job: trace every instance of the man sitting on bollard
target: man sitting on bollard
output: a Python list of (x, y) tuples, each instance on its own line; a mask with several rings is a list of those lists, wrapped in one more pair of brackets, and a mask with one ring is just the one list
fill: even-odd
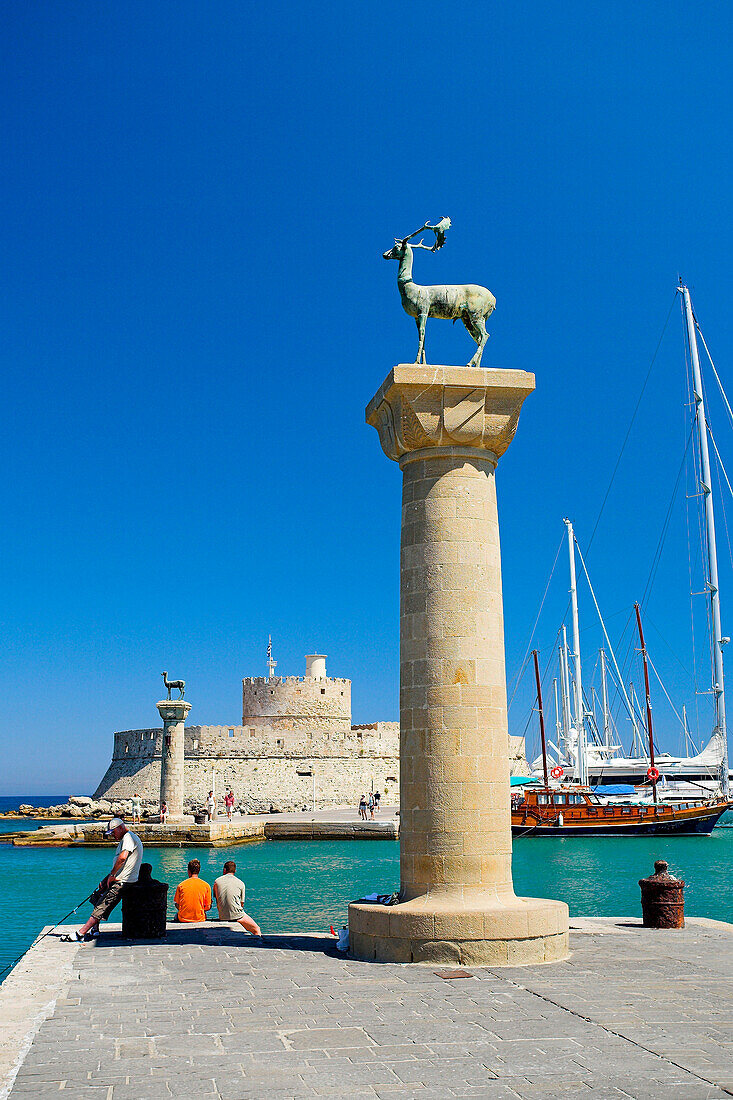
[(174, 897), (174, 903), (178, 912), (177, 920), (182, 923), (189, 923), (207, 921), (206, 912), (212, 905), (211, 889), (208, 883), (199, 878), (200, 862), (197, 858), (188, 862), (188, 878), (177, 886)]
[(246, 930), (255, 936), (262, 937), (261, 929), (253, 919), (244, 911), (243, 906), (245, 894), (245, 883), (235, 875), (236, 869), (236, 863), (230, 860), (224, 863), (222, 876), (216, 879), (214, 885), (214, 894), (217, 904), (219, 920), (237, 922)]
[(118, 843), (111, 872), (99, 885), (92, 896), (94, 908), (89, 920), (76, 932), (60, 937), (66, 942), (80, 942), (86, 938), (95, 938), (99, 933), (99, 924), (101, 920), (106, 920), (112, 911), (122, 899), (124, 889), (138, 881), (139, 871), (143, 856), (143, 845), (137, 834), (128, 830), (123, 820), (117, 816), (110, 821), (105, 833), (106, 837), (112, 836)]

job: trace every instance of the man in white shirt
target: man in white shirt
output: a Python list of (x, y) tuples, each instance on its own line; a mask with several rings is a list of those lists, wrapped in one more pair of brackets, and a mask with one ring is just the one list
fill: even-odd
[(127, 886), (137, 882), (143, 855), (143, 845), (137, 834), (128, 830), (123, 820), (116, 817), (111, 820), (104, 836), (112, 836), (118, 843), (111, 872), (100, 884), (94, 896), (95, 905), (89, 920), (77, 931), (61, 938), (68, 942), (80, 942), (86, 937), (92, 938), (99, 934), (99, 921), (107, 919), (112, 911), (122, 899), (123, 892)]
[(244, 911), (243, 906), (245, 895), (245, 883), (236, 876), (236, 863), (232, 860), (225, 862), (222, 875), (215, 880), (213, 893), (217, 903), (218, 914), (221, 921), (235, 921), (253, 935), (261, 937), (261, 929), (253, 919)]

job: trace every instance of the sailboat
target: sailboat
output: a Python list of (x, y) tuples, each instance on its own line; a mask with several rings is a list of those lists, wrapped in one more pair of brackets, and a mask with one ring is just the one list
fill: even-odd
[(673, 834), (680, 835), (709, 834), (731, 803), (720, 793), (708, 798), (671, 802), (659, 797), (658, 789), (659, 771), (655, 764), (653, 730), (647, 654), (639, 606), (636, 602), (635, 609), (644, 670), (650, 762), (647, 772), (653, 797), (635, 800), (601, 797), (586, 784), (558, 783), (564, 769), (556, 765), (552, 770), (554, 785), (549, 782), (541, 681), (537, 649), (533, 652), (542, 753), (543, 785), (533, 785), (512, 796), (512, 835), (587, 836)]
[[(571, 605), (573, 632), (573, 653), (569, 649), (564, 625), (559, 650), (559, 699), (555, 681), (557, 744), (553, 745), (557, 758), (556, 768), (561, 776), (584, 785), (645, 784), (651, 767), (664, 783), (683, 783), (703, 796), (717, 788), (725, 802), (729, 801), (730, 787), (724, 688), (723, 648), (729, 639), (722, 635), (714, 506), (708, 442), (708, 433), (697, 339), (697, 326), (688, 289), (680, 280), (678, 290), (681, 295), (687, 343), (690, 355), (695, 411), (695, 427), (700, 459), (700, 492), (703, 502), (706, 555), (706, 594), (709, 602), (712, 661), (711, 692), (715, 709), (715, 721), (710, 739), (701, 751), (686, 757), (654, 752), (653, 741), (646, 752), (638, 728), (638, 706), (633, 687), (627, 691), (570, 521), (566, 520), (569, 556)], [(606, 653), (601, 651), (603, 733), (598, 729), (593, 711), (587, 706), (582, 687), (576, 573), (576, 547), (587, 580), (611, 658), (616, 682), (634, 731), (634, 746), (629, 756), (612, 736), (608, 705)], [(535, 773), (539, 773), (539, 758), (533, 765)], [(574, 699), (574, 714), (571, 713), (571, 692)], [(574, 665), (571, 688), (570, 662)]]

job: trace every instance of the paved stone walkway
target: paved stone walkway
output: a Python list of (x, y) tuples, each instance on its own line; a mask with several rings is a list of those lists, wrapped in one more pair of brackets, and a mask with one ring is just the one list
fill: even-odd
[(73, 975), (35, 1036), (11, 1090), (11, 1098), (95, 1100), (243, 1100), (324, 1096), (440, 1098), (486, 1096), (493, 1100), (565, 1097), (697, 1100), (733, 1095), (733, 927), (712, 922), (691, 921), (683, 933), (640, 930), (637, 921), (574, 921), (569, 962), (532, 968), (476, 969), (458, 976), (435, 967), (361, 963), (334, 954), (331, 942), (315, 936), (271, 936), (263, 946), (224, 926), (171, 927), (166, 942), (128, 946), (111, 933), (96, 945), (73, 949)]

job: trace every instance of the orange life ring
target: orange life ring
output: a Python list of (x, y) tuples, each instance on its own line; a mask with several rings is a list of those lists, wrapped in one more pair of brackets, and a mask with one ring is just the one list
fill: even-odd
[(660, 778), (660, 771), (655, 767), (650, 767), (647, 771), (647, 776), (650, 780), (655, 781)]
[(554, 766), (551, 771), (551, 776), (555, 779), (560, 779), (564, 774), (563, 768), (559, 766)]

